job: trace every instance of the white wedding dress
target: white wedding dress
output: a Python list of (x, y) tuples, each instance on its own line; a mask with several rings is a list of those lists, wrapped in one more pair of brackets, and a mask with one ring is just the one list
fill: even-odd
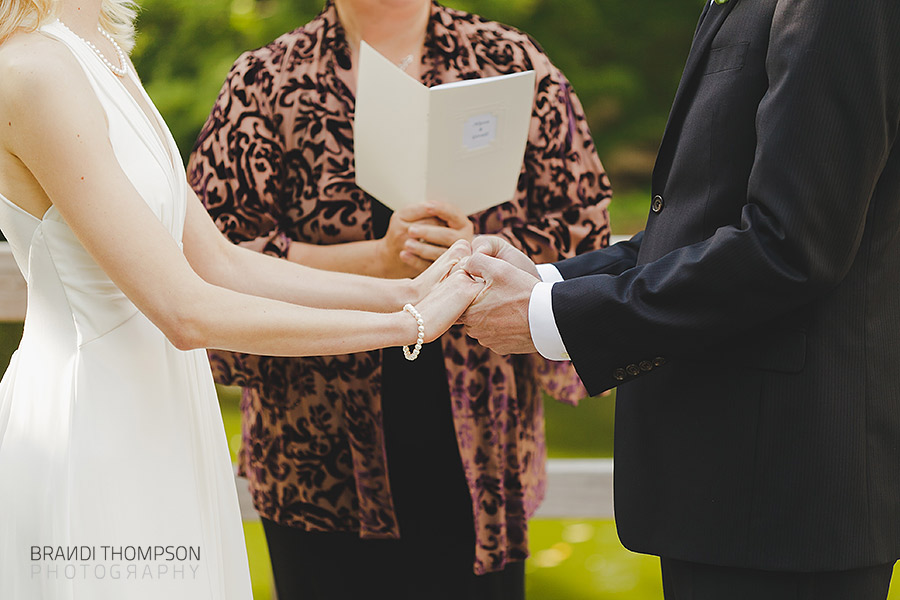
[[(28, 306), (23, 339), (0, 385), (0, 600), (250, 600), (252, 594), (238, 504), (225, 434), (205, 351), (180, 352), (123, 294), (83, 248), (54, 207), (40, 221), (0, 195), (0, 224), (28, 285)], [(172, 236), (181, 244), (188, 188), (176, 145), (155, 108), (153, 115), (167, 135), (162, 141), (146, 114), (122, 84), (86, 44), (56, 21), (41, 30), (66, 45), (81, 65), (108, 116), (110, 140), (122, 169)]]

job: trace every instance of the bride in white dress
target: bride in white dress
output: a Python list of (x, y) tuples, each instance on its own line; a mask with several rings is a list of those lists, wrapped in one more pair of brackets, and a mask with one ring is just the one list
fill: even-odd
[(405, 302), (415, 303), (425, 324), (425, 340), (433, 340), (454, 322), (483, 286), (450, 266), (469, 252), (467, 244), (455, 246), (418, 279), (388, 281), (312, 270), (240, 249), (224, 239), (188, 187), (177, 147), (117, 43), (129, 47), (131, 14), (124, 0), (0, 0), (0, 226), (28, 283), (28, 309), (22, 343), (0, 385), (0, 597), (4, 600), (231, 600), (251, 599), (248, 567), (229, 455), (205, 350), (211, 348), (274, 355), (341, 354), (418, 341), (416, 310), (402, 311)]

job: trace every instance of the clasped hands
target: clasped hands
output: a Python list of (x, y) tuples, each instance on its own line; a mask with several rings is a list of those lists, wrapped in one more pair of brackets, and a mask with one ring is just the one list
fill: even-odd
[(535, 265), (528, 257), (502, 238), (491, 236), (475, 237), (471, 243), (465, 240), (457, 241), (416, 280), (431, 285), (431, 289), (418, 306), (433, 328), (449, 328), (453, 323), (447, 318), (454, 312), (454, 322), (464, 325), (466, 334), (499, 354), (530, 353), (535, 351), (530, 330), (528, 313), (532, 288), (541, 281)]

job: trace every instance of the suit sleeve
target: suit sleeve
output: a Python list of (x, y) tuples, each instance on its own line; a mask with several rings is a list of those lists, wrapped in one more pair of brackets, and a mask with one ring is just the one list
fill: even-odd
[(602, 250), (583, 254), (559, 262), (554, 264), (564, 279), (570, 279), (595, 274), (601, 274), (618, 275), (635, 266), (644, 232), (640, 232), (628, 240), (617, 243)]
[(756, 153), (739, 226), (721, 227), (707, 240), (672, 251), (656, 261), (613, 274), (592, 274), (570, 279), (564, 262), (560, 270), (568, 279), (553, 286), (553, 307), (561, 335), (579, 373), (592, 395), (616, 385), (615, 367), (655, 357), (687, 355), (691, 350), (716, 343), (817, 299), (842, 281), (856, 258), (866, 222), (869, 203), (897, 137), (900, 36), (900, 4), (893, 0), (853, 3), (842, 0), (779, 0), (771, 27), (766, 68), (770, 85), (758, 108)]

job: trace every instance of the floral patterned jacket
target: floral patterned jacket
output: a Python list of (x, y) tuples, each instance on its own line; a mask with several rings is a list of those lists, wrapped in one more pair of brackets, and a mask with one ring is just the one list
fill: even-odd
[[(330, 0), (316, 20), (236, 60), (196, 145), (189, 168), (190, 181), (219, 227), (234, 242), (284, 258), (292, 240), (323, 245), (372, 238), (372, 199), (355, 185), (353, 135), (354, 98), (334, 72), (336, 64), (349, 66), (349, 53), (335, 9)], [(382, 424), (380, 350), (356, 355), (291, 359), (213, 352), (211, 356), (218, 382), (243, 386), (243, 439), (239, 470), (249, 479), (256, 507), (265, 518), (310, 531), (358, 531), (363, 538), (396, 537), (398, 532), (387, 476)], [(501, 234), (538, 262), (555, 261), (608, 244), (609, 234), (607, 207), (611, 191), (579, 103), (566, 80), (531, 38), (509, 27), (434, 4), (427, 37), (422, 79), (425, 85), (534, 69), (537, 75), (536, 95), (527, 151), (514, 200), (471, 217), (477, 233)], [(529, 356), (501, 357), (483, 348), (455, 327), (441, 338), (458, 442), (471, 497), (476, 530), (475, 573), (502, 569), (507, 561), (527, 558), (527, 521), (543, 498), (545, 480), (545, 450), (541, 389), (562, 401), (575, 402), (586, 394), (570, 365)]]

